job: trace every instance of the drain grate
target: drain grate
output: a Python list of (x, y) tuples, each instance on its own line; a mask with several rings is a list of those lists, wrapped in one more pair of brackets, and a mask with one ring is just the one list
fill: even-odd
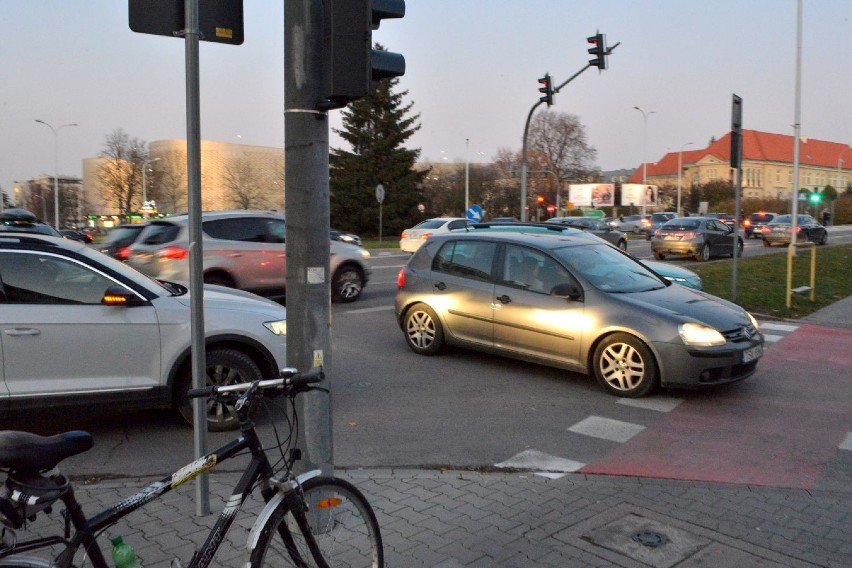
[(667, 542), (666, 536), (661, 533), (653, 531), (643, 531), (635, 533), (632, 537), (633, 541), (643, 546), (650, 548), (657, 548), (663, 545)]

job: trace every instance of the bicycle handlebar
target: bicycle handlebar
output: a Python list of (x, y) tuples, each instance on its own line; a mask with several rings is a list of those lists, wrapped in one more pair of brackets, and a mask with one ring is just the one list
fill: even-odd
[[(276, 379), (261, 380), (256, 382), (258, 390), (282, 388), (289, 393), (296, 394), (310, 390), (310, 385), (321, 382), (325, 377), (322, 367), (316, 367), (308, 371), (300, 373), (296, 368), (285, 368), (281, 370), (281, 376)], [(190, 399), (208, 397), (212, 395), (246, 391), (256, 383), (248, 382), (230, 385), (216, 386), (188, 389), (187, 394)]]

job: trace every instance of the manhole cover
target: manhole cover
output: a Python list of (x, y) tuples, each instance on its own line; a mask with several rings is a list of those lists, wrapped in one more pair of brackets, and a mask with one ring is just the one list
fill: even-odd
[(644, 531), (635, 533), (632, 537), (632, 540), (643, 546), (650, 548), (656, 548), (661, 546), (667, 542), (665, 535), (652, 531)]

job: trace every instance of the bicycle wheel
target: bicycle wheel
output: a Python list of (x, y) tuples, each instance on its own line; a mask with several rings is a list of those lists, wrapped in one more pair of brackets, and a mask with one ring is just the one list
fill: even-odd
[[(379, 526), (373, 511), (363, 494), (349, 482), (340, 479), (327, 477), (316, 477), (305, 482), (302, 487), (308, 510), (306, 514), (314, 537), (326, 563), (331, 568), (383, 568), (383, 550)], [(318, 567), (299, 528), (283, 500), (269, 518), (261, 530), (254, 549), (250, 551), (250, 564), (251, 568), (292, 566), (297, 567)], [(293, 542), (291, 551), (288, 546), (287, 540)]]

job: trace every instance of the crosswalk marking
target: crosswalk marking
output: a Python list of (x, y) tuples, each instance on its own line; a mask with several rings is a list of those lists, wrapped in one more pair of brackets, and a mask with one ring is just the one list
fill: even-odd
[(775, 322), (759, 322), (761, 329), (768, 329), (776, 331), (782, 331), (791, 332), (796, 330), (800, 326), (797, 324), (783, 324)]
[(615, 403), (660, 412), (669, 412), (673, 410), (685, 400), (681, 398), (674, 398), (666, 396), (649, 396), (638, 399), (632, 398), (619, 398)]
[(567, 429), (572, 432), (617, 442), (623, 443), (628, 441), (637, 434), (644, 430), (645, 426), (598, 416), (590, 416)]

